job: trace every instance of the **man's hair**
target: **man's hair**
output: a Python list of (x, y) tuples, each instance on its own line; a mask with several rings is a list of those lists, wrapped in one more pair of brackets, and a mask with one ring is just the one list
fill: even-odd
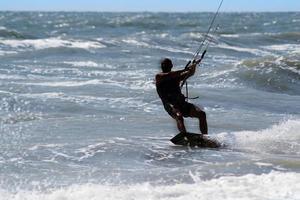
[(162, 71), (166, 73), (166, 72), (170, 72), (173, 66), (172, 62), (169, 58), (165, 58), (163, 59), (162, 59), (161, 63), (161, 67)]

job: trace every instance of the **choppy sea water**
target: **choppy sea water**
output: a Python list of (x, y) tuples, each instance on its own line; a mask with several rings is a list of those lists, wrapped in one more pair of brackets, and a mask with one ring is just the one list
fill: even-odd
[[(202, 149), (173, 146), (169, 141), (177, 132), (174, 122), (165, 112), (155, 90), (154, 77), (159, 71), (159, 60), (167, 56), (172, 59), (177, 69), (182, 69), (198, 47), (205, 35), (213, 13), (109, 13), (33, 12), (0, 12), (0, 195), (3, 200), (44, 199), (48, 200), (69, 199), (75, 200), (94, 199), (269, 199), (300, 199), (300, 24), (300, 13), (221, 13), (218, 19), (219, 30), (209, 37), (211, 43), (206, 57), (194, 77), (189, 80), (190, 95), (201, 97), (191, 102), (206, 108), (210, 135), (226, 144), (226, 149)], [(198, 121), (186, 119), (188, 130), (196, 132)]]

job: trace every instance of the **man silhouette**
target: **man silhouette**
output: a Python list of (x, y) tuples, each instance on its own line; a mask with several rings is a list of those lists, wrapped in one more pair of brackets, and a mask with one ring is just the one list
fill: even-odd
[(156, 80), (156, 86), (157, 92), (162, 101), (165, 109), (172, 118), (176, 120), (178, 130), (182, 133), (187, 133), (184, 123), (184, 117), (190, 117), (199, 119), (199, 126), (201, 134), (208, 134), (208, 131), (206, 117), (206, 113), (198, 107), (191, 103), (187, 102), (185, 96), (182, 94), (180, 84), (188, 78), (194, 75), (196, 68), (196, 66), (200, 63), (201, 59), (192, 62), (189, 66), (182, 70), (172, 71), (173, 65), (171, 59), (166, 58), (161, 61), (161, 66), (162, 72), (158, 73), (155, 78)]

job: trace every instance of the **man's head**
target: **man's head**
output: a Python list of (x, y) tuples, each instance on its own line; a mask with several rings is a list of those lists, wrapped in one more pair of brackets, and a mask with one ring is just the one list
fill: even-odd
[(164, 73), (170, 72), (173, 66), (172, 61), (168, 58), (166, 58), (162, 60), (161, 63), (161, 68)]

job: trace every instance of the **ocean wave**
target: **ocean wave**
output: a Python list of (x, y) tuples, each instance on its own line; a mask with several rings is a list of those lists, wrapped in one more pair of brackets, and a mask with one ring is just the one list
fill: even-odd
[(28, 112), (20, 112), (16, 113), (10, 114), (6, 116), (2, 116), (0, 119), (0, 122), (4, 124), (16, 124), (16, 123), (32, 121), (42, 119), (42, 118), (41, 114), (39, 114)]
[(21, 84), (35, 86), (39, 86), (56, 87), (76, 87), (94, 85), (99, 85), (104, 84), (106, 83), (112, 85), (121, 86), (123, 85), (116, 82), (110, 81), (108, 81), (108, 82), (95, 79), (91, 79), (93, 80), (79, 81), (75, 80), (73, 81), (59, 81), (45, 82), (47, 81), (41, 82), (35, 82), (29, 83), (30, 82), (23, 83), (19, 83)]
[(263, 48), (270, 50), (277, 51), (286, 52), (296, 54), (300, 54), (300, 44), (282, 44), (278, 45), (274, 45), (264, 46)]
[(247, 67), (254, 68), (258, 69), (255, 67), (262, 68), (268, 68), (268, 70), (271, 70), (275, 68), (281, 69), (286, 71), (294, 73), (300, 75), (300, 61), (298, 61), (296, 57), (286, 57), (283, 56), (279, 57), (266, 57), (255, 59), (245, 60), (240, 63), (240, 64), (245, 66)]
[(91, 41), (75, 40), (71, 39), (67, 40), (62, 38), (47, 38), (45, 39), (34, 39), (16, 40), (12, 39), (6, 40), (2, 40), (1, 39), (0, 44), (13, 48), (15, 50), (23, 51), (27, 49), (33, 49), (37, 50), (53, 48), (62, 48), (60, 47), (69, 48), (76, 48), (88, 50), (91, 49), (103, 48), (107, 47), (99, 42)]
[(65, 61), (61, 63), (65, 64), (70, 65), (74, 67), (80, 67), (78, 68), (84, 67), (88, 67), (100, 69), (114, 69), (118, 68), (118, 66), (114, 66), (109, 64), (104, 63), (100, 63), (88, 60), (86, 61)]
[(300, 32), (281, 32), (277, 33), (269, 32), (262, 32), (244, 33), (225, 32), (219, 32), (220, 36), (224, 38), (240, 38), (245, 39), (250, 38), (254, 40), (255, 39), (264, 39), (259, 41), (263, 42), (266, 41), (271, 41), (278, 42), (278, 40), (279, 40), (285, 43), (288, 41), (291, 42), (299, 42), (300, 40)]
[(28, 78), (26, 76), (16, 75), (4, 74), (0, 74), (0, 80), (25, 80)]
[(51, 99), (58, 99), (62, 101), (70, 102), (78, 104), (99, 104), (103, 106), (104, 105), (108, 108), (116, 108), (114, 107), (129, 109), (127, 108), (141, 109), (145, 111), (145, 112), (149, 112), (156, 109), (156, 105), (152, 103), (148, 103), (143, 101), (141, 98), (131, 97), (100, 97), (85, 95), (69, 95), (62, 93), (51, 92), (51, 93), (26, 94), (19, 95), (28, 98), (32, 98), (39, 99), (43, 101)]
[[(191, 55), (194, 53), (188, 50), (177, 47), (166, 46), (162, 45), (151, 44), (148, 42), (141, 40), (140, 40), (136, 38), (126, 38), (121, 40), (122, 43), (125, 43), (125, 45), (130, 45), (138, 47), (142, 47), (146, 48), (153, 49), (161, 50), (174, 53), (182, 53)], [(178, 42), (175, 40), (174, 40), (174, 41)], [(126, 53), (126, 50), (125, 51)]]
[(9, 55), (13, 54), (17, 54), (17, 51), (10, 51), (4, 50), (0, 50), (0, 56)]
[(226, 144), (231, 148), (233, 148), (253, 151), (259, 153), (285, 154), (290, 155), (300, 155), (300, 120), (294, 119), (289, 119), (289, 120), (282, 122), (271, 127), (267, 129), (256, 131), (245, 131), (229, 133), (225, 132), (224, 133), (220, 133), (216, 136), (218, 140)]
[(65, 64), (69, 64), (76, 67), (98, 67), (98, 64), (96, 62), (90, 61), (67, 61), (63, 62)]
[(88, 158), (92, 157), (97, 154), (99, 153), (103, 153), (106, 152), (107, 147), (105, 145), (107, 144), (104, 142), (97, 142), (99, 143), (89, 145), (86, 147), (81, 148), (76, 151), (76, 153), (80, 154), (81, 155), (79, 159), (77, 160), (81, 161)]
[(171, 47), (167, 47), (161, 46), (155, 45), (157, 46), (152, 46), (151, 48), (157, 49), (169, 52), (176, 53), (181, 53), (189, 55), (193, 55), (194, 52), (182, 49), (175, 48)]
[(47, 82), (33, 83), (25, 83), (23, 84), (30, 85), (42, 86), (55, 87), (76, 87), (88, 85), (97, 85), (102, 83), (102, 81), (94, 79), (93, 80), (81, 81), (61, 81)]
[(242, 35), (239, 34), (227, 33), (228, 34), (224, 33), (221, 33), (220, 35), (221, 37), (230, 38), (238, 38)]
[(220, 200), (233, 199), (254, 200), (258, 199), (269, 200), (276, 200), (299, 199), (300, 195), (300, 183), (299, 185), (300, 174), (291, 172), (270, 172), (272, 173), (259, 175), (250, 174), (238, 177), (232, 176), (228, 176), (210, 180), (207, 181), (197, 180), (192, 184), (184, 184), (180, 183), (173, 185), (152, 185), (148, 183), (132, 185), (112, 185), (90, 184), (76, 185), (55, 189), (45, 192), (36, 190), (32, 191), (18, 191), (14, 193), (1, 189), (0, 194), (3, 200), (57, 200), (61, 199), (68, 200), (79, 200), (102, 199), (109, 200), (113, 199), (128, 200), (150, 199), (155, 200), (183, 200), (187, 199), (191, 200), (208, 199)]
[[(153, 79), (145, 77), (146, 75), (144, 72), (140, 73), (136, 70), (130, 71), (88, 71), (84, 72), (76, 70), (70, 71), (75, 75), (79, 75), (82, 77), (86, 76), (91, 79), (71, 79), (67, 80), (63, 77), (65, 79), (51, 80), (47, 81), (46, 79), (39, 81), (33, 80), (35, 81), (23, 81), (13, 82), (13, 84), (20, 85), (36, 86), (55, 87), (81, 87), (93, 85), (110, 86), (128, 89), (139, 90), (151, 90), (155, 88), (155, 85)], [(62, 71), (62, 69), (51, 70), (39, 69), (35, 69), (35, 73), (40, 73), (44, 75), (54, 72), (56, 73)]]
[(29, 35), (24, 35), (21, 33), (17, 31), (8, 29), (4, 27), (0, 27), (0, 38), (9, 38), (24, 39), (34, 38), (32, 37), (27, 36)]
[(67, 64), (75, 67), (89, 67), (104, 69), (116, 69), (117, 67), (118, 66), (114, 66), (109, 64), (102, 63), (98, 63), (93, 61), (88, 60), (86, 61), (64, 61), (63, 64)]
[[(100, 27), (105, 28), (109, 27), (116, 28), (122, 27), (123, 28), (128, 28), (132, 27), (147, 30), (159, 30), (176, 26), (182, 28), (192, 28), (199, 27), (199, 16), (192, 16), (187, 19), (184, 14), (174, 13), (116, 13), (112, 14), (111, 12), (109, 17), (99, 16), (97, 20), (90, 19), (84, 24), (93, 27)], [(168, 21), (172, 21), (172, 24), (168, 23)], [(207, 24), (204, 25), (208, 26)], [(204, 22), (207, 23), (207, 21)]]
[(35, 151), (39, 149), (48, 148), (60, 148), (64, 146), (66, 144), (37, 144), (35, 145), (34, 145), (28, 148), (28, 150), (33, 151)]
[(254, 59), (244, 60), (237, 65), (238, 67), (234, 75), (236, 77), (241, 81), (249, 86), (259, 89), (265, 90), (273, 92), (285, 92), (291, 94), (299, 94), (300, 76), (300, 63), (296, 56), (285, 56), (277, 57), (270, 56)]
[[(99, 143), (99, 140), (97, 143), (97, 141), (92, 144), (90, 144), (86, 146), (80, 148), (75, 151), (78, 161), (82, 161), (86, 159), (94, 157), (96, 154), (100, 153), (104, 153), (111, 150), (112, 148), (116, 148), (111, 146), (116, 145), (120, 148), (121, 145), (123, 145), (122, 143), (127, 141), (127, 139), (118, 137), (114, 137), (114, 138), (107, 139), (105, 140), (101, 139)], [(124, 145), (130, 145), (126, 143), (125, 143)]]
[(126, 38), (128, 39), (124, 39), (121, 41), (127, 44), (136, 46), (149, 47), (149, 44), (145, 43), (146, 42), (139, 41), (135, 39), (131, 38)]
[(129, 19), (128, 17), (124, 17), (123, 19), (117, 18), (112, 19), (112, 20), (107, 23), (103, 24), (107, 26), (118, 27), (130, 27), (148, 29), (152, 29), (150, 30), (156, 29), (161, 30), (159, 29), (166, 28), (168, 25), (168, 23), (158, 18), (156, 20), (154, 16), (153, 19), (152, 19), (136, 20)]
[[(162, 29), (172, 27), (175, 25), (176, 27), (185, 28), (192, 28), (199, 27), (199, 16), (192, 14), (191, 13), (189, 19), (185, 18), (184, 14), (174, 13), (143, 13), (141, 14), (135, 14), (119, 16), (115, 16), (105, 23), (106, 24), (113, 26), (122, 27), (132, 27), (132, 26), (141, 28), (146, 29)], [(204, 14), (207, 18), (211, 17), (210, 14)], [(173, 23), (172, 24), (168, 23), (168, 21), (172, 21)], [(204, 23), (208, 23), (206, 20)], [(206, 27), (209, 24), (205, 24)]]
[(269, 55), (272, 54), (267, 51), (265, 51), (255, 48), (250, 48), (234, 46), (229, 45), (222, 43), (224, 44), (221, 44), (217, 45), (218, 48), (230, 50), (238, 52), (243, 52), (248, 53), (259, 56), (263, 55), (267, 56), (265, 55)]
[(300, 42), (300, 32), (282, 32), (284, 33), (280, 33), (272, 34), (271, 37), (276, 39), (280, 39), (288, 41), (293, 41)]
[(186, 39), (190, 39), (196, 41), (201, 41), (202, 43), (203, 38), (204, 40), (205, 35), (204, 33), (196, 32), (191, 32), (189, 33), (185, 33), (181, 36)]

